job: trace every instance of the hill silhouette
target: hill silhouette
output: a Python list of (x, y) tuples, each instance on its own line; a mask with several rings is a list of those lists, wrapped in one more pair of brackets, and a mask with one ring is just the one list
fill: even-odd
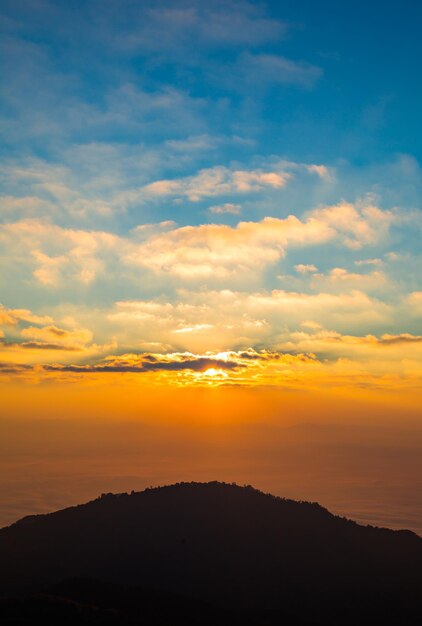
[(92, 502), (45, 515), (29, 516), (0, 531), (0, 589), (3, 596), (21, 594), (19, 599), (4, 599), (0, 604), (0, 616), (12, 623), (31, 623), (21, 615), (41, 614), (44, 624), (57, 622), (73, 624), (97, 623), (188, 624), (271, 624), (416, 625), (421, 623), (422, 539), (410, 531), (395, 531), (359, 525), (352, 521), (335, 516), (316, 503), (298, 502), (275, 497), (249, 487), (213, 482), (209, 483), (184, 483), (127, 494), (105, 494)]

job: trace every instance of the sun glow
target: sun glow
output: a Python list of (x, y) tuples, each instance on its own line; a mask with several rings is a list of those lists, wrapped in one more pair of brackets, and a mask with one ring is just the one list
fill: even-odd
[(205, 370), (204, 375), (210, 377), (214, 377), (227, 378), (228, 376), (227, 372), (221, 369), (213, 368), (207, 368), (209, 369)]

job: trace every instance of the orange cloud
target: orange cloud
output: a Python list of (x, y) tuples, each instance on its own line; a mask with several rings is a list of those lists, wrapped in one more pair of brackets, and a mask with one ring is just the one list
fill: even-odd
[(47, 324), (52, 322), (54, 320), (49, 316), (40, 316), (33, 313), (27, 309), (13, 309), (7, 308), (0, 304), (0, 326), (4, 325), (7, 326), (13, 326), (17, 324), (21, 321), (38, 324)]
[(93, 335), (91, 331), (87, 329), (66, 330), (53, 325), (40, 328), (32, 327), (25, 328), (21, 332), (22, 337), (35, 339), (47, 342), (54, 340), (58, 345), (67, 346), (71, 345), (76, 346), (83, 346), (92, 341)]

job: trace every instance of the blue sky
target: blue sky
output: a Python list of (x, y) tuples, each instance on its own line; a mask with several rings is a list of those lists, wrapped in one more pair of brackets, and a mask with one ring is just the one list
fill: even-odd
[[(414, 1), (373, 3), (305, 2), (173, 2), (17, 0), (2, 2), (2, 59), (0, 240), (2, 265), (3, 345), (7, 358), (49, 363), (76, 360), (83, 362), (126, 353), (260, 349), (312, 353), (329, 359), (357, 358), (352, 344), (372, 345), (412, 346), (411, 363), (420, 361), (422, 296), (420, 243), (422, 227), (420, 200), (422, 188), (420, 112), (422, 108), (420, 27), (422, 8)], [(375, 373), (391, 372), (398, 355), (372, 355)]]
[[(65, 143), (107, 142), (134, 145), (174, 138), (186, 138), (186, 132), (238, 135), (255, 142), (253, 152), (288, 154), (290, 158), (308, 160), (345, 158), (358, 165), (396, 153), (410, 153), (420, 159), (421, 140), (418, 120), (422, 93), (418, 81), (420, 57), (419, 29), (422, 9), (414, 2), (383, 2), (382, 11), (377, 3), (297, 2), (268, 3), (224, 2), (60, 2), (3, 2), (3, 55), (5, 82), (4, 120), (19, 124), (22, 144), (11, 127), (5, 137), (8, 154), (24, 149), (40, 156), (56, 156)], [(156, 94), (164, 91), (180, 95), (171, 116), (162, 103), (160, 124), (152, 124), (151, 113), (134, 116), (137, 92)], [(237, 158), (245, 154), (238, 146), (226, 151), (226, 158)], [(82, 119), (74, 119), (79, 106)]]

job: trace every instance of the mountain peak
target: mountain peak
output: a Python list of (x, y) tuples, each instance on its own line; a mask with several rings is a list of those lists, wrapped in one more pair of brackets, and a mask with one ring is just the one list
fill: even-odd
[(356, 597), (374, 621), (374, 614), (385, 614), (385, 624), (391, 624), (391, 616), (414, 614), (422, 569), (422, 541), (417, 535), (360, 525), (332, 514), (316, 503), (298, 502), (266, 494), (250, 486), (213, 481), (207, 483), (185, 482), (128, 493), (115, 494), (107, 493), (90, 502), (45, 515), (30, 516), (0, 531), (0, 583), (4, 589), (37, 589), (71, 578), (101, 579), (111, 584), (135, 585), (184, 595), (232, 609), (288, 611), (293, 614), (298, 611), (303, 619), (310, 619), (315, 605), (327, 624), (337, 610), (345, 606), (356, 617)]

